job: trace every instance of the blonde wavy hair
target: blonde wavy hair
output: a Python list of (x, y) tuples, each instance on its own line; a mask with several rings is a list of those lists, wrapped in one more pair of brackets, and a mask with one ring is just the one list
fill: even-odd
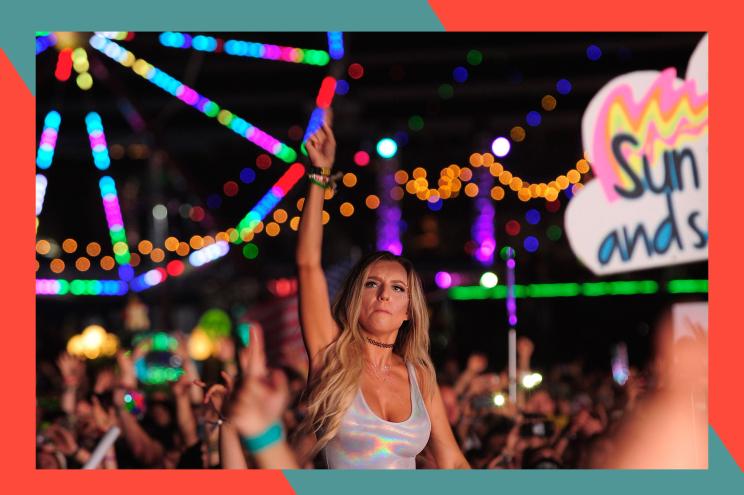
[(315, 433), (317, 442), (305, 460), (313, 459), (338, 432), (343, 417), (350, 406), (359, 387), (359, 382), (362, 371), (365, 340), (358, 323), (362, 297), (362, 288), (372, 265), (379, 261), (393, 261), (402, 265), (406, 271), (409, 290), (409, 319), (403, 323), (397, 335), (393, 351), (420, 372), (423, 379), (420, 384), (424, 397), (433, 394), (436, 386), (435, 370), (429, 354), (429, 316), (421, 281), (410, 261), (385, 251), (377, 251), (360, 260), (351, 271), (332, 305), (333, 316), (340, 330), (338, 337), (318, 354), (318, 364), (311, 373), (306, 392), (308, 412), (298, 429), (298, 433)]

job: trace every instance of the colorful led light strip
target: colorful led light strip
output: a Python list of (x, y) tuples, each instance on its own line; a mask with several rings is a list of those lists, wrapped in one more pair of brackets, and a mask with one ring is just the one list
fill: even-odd
[(479, 170), (479, 189), (478, 196), (475, 201), (476, 215), (476, 219), (471, 230), (472, 237), (476, 244), (476, 248), (473, 253), (474, 258), (483, 266), (489, 266), (493, 264), (496, 245), (494, 224), (495, 210), (494, 206), (489, 197), (490, 192), (493, 181), (493, 177), (487, 171)]
[(96, 33), (90, 39), (90, 45), (110, 58), (131, 69), (140, 76), (198, 110), (208, 117), (216, 117), (220, 123), (246, 139), (287, 163), (293, 163), (297, 157), (297, 153), (291, 148), (240, 117), (225, 109), (220, 110), (220, 106), (149, 63), (143, 59), (137, 59), (132, 52), (125, 49), (116, 43)]
[[(651, 280), (643, 280), (639, 281), (624, 281), (572, 283), (514, 285), (514, 298), (520, 298), (592, 297), (642, 295), (652, 295), (660, 292), (659, 283)], [(470, 300), (505, 299), (509, 295), (507, 286), (500, 285), (492, 288), (486, 288), (479, 286), (464, 286), (450, 288), (448, 292), (449, 297), (454, 300)], [(708, 294), (708, 280), (673, 280), (666, 283), (666, 291), (671, 294), (682, 293), (691, 293)]]
[(62, 279), (36, 279), (36, 295), (64, 295), (87, 296), (119, 296), (128, 293), (128, 286), (125, 282), (118, 280), (85, 280), (77, 279), (69, 281)]
[(44, 122), (44, 128), (42, 132), (37, 152), (36, 165), (42, 169), (47, 169), (51, 166), (56, 145), (61, 118), (60, 114), (57, 111), (53, 110), (46, 115)]
[(166, 269), (159, 267), (150, 270), (143, 274), (132, 279), (130, 283), (130, 287), (133, 291), (138, 292), (152, 287), (161, 283), (167, 279), (168, 275)]
[(72, 56), (71, 58), (72, 51), (69, 47), (59, 51), (57, 63), (55, 71), (55, 76), (58, 80), (63, 82), (68, 80), (71, 74), (72, 68)]
[(344, 51), (343, 32), (328, 32), (327, 34), (329, 49), (329, 53), (331, 58), (335, 60), (341, 60), (344, 56)]
[(313, 134), (320, 128), (323, 122), (325, 111), (321, 108), (316, 108), (312, 113), (304, 135), (302, 141), (301, 147), (301, 151), (303, 155), (307, 156), (307, 152), (305, 147), (305, 143), (309, 138)]
[(235, 239), (230, 241), (238, 245), (242, 241), (242, 238), (252, 232), (256, 227), (300, 179), (305, 173), (305, 168), (301, 163), (297, 162), (287, 169), (281, 177), (240, 222), (236, 228), (238, 234)]
[(55, 45), (57, 41), (56, 37), (54, 33), (50, 33), (45, 35), (37, 37), (36, 40), (36, 55), (38, 55), (46, 50), (50, 47)]
[(106, 140), (101, 119), (99, 114), (95, 112), (89, 112), (85, 119), (90, 144), (95, 166), (100, 170), (105, 170), (109, 168), (111, 162), (108, 152)]
[(186, 33), (176, 32), (164, 32), (159, 36), (159, 40), (162, 45), (167, 47), (185, 49), (191, 48), (196, 50), (216, 53), (223, 52), (230, 55), (301, 64), (321, 66), (327, 65), (330, 59), (329, 55), (326, 51), (282, 46), (237, 40), (226, 40), (210, 36), (198, 35), (194, 36)]
[(305, 147), (305, 143), (309, 137), (313, 134), (322, 126), (325, 114), (325, 110), (331, 106), (334, 97), (337, 82), (335, 78), (329, 76), (323, 79), (320, 89), (316, 98), (316, 108), (312, 113), (304, 135), (302, 140), (301, 149), (302, 154), (307, 156), (307, 151)]
[(122, 273), (127, 274), (131, 274), (131, 266), (129, 265), (131, 257), (129, 250), (116, 188), (113, 178), (104, 175), (99, 181), (99, 185), (103, 202), (104, 209), (114, 253), (114, 257), (116, 261), (120, 266), (119, 272), (122, 279), (126, 279), (128, 275), (122, 276)]
[(326, 76), (323, 80), (316, 99), (316, 105), (318, 108), (325, 109), (329, 108), (332, 102), (335, 92), (337, 83), (336, 79), (330, 76)]
[(218, 242), (193, 252), (189, 256), (188, 260), (191, 265), (195, 267), (199, 267), (224, 256), (228, 253), (230, 248), (228, 242), (222, 241), (218, 241)]

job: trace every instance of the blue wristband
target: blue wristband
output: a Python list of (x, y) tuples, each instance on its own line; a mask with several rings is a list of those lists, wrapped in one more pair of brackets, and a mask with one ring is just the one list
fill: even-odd
[(252, 453), (258, 453), (280, 441), (283, 437), (283, 429), (281, 423), (277, 421), (262, 433), (254, 437), (241, 436), (241, 441), (247, 450)]

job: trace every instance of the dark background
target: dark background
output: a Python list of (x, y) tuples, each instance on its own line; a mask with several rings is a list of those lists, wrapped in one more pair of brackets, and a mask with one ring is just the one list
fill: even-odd
[[(324, 264), (329, 267), (347, 258), (353, 249), (374, 249), (376, 213), (364, 207), (363, 197), (376, 192), (375, 157), (368, 167), (355, 166), (352, 157), (360, 149), (374, 155), (375, 142), (384, 136), (398, 136), (400, 167), (409, 172), (421, 165), (431, 176), (450, 163), (466, 164), (469, 153), (490, 151), (490, 142), (516, 125), (524, 126), (528, 134), (501, 163), (529, 182), (547, 182), (571, 168), (582, 153), (580, 131), (582, 113), (595, 93), (614, 77), (636, 70), (659, 70), (672, 66), (682, 75), (701, 33), (344, 33), (346, 58), (333, 66), (317, 67), (163, 47), (156, 33), (136, 33), (134, 39), (117, 43), (297, 150), (300, 142), (289, 137), (290, 126), (306, 126), (321, 80), (330, 73), (349, 82), (349, 93), (334, 98), (337, 168), (356, 173), (360, 181), (354, 189), (340, 187), (338, 196), (326, 204), (332, 218), (325, 230)], [(92, 163), (84, 119), (89, 110), (101, 114), (109, 148), (119, 144), (124, 151), (107, 172), (116, 179), (131, 252), (140, 239), (154, 239), (151, 209), (158, 202), (169, 206), (168, 233), (182, 239), (226, 229), (236, 224), (286, 169), (286, 164), (275, 157), (267, 170), (256, 169), (256, 158), (263, 150), (91, 48), (86, 42), (91, 33), (79, 34), (88, 54), (95, 85), (83, 93), (72, 80), (62, 84), (53, 77), (57, 53), (51, 48), (37, 57), (37, 138), (45, 115), (53, 107), (63, 115), (52, 168), (44, 172), (49, 181), (38, 238), (75, 238), (81, 246), (96, 240), (108, 255), (111, 249), (98, 186), (99, 174)], [(506, 363), (506, 326), (505, 301), (449, 301), (432, 280), (439, 269), (479, 275), (484, 269), (465, 252), (474, 213), (473, 201), (465, 196), (445, 201), (442, 210), (434, 212), (408, 193), (400, 203), (405, 229), (402, 235), (405, 256), (413, 260), (423, 279), (431, 301), (433, 353), (438, 362), (448, 354), (463, 360), (473, 349), (488, 352), (497, 368)], [(590, 298), (519, 299), (519, 331), (536, 342), (534, 361), (538, 366), (581, 357), (591, 367), (609, 367), (611, 344), (621, 340), (628, 342), (631, 362), (640, 364), (648, 357), (656, 321), (669, 304), (683, 299), (661, 292), (657, 295)], [(210, 307), (251, 307), (264, 292), (267, 279), (292, 276), (296, 235), (285, 222), (279, 237), (255, 236), (261, 254), (254, 260), (245, 260), (238, 249), (206, 267), (141, 293), (156, 328), (190, 330), (194, 317)], [(533, 254), (518, 250), (517, 284), (598, 281), (573, 255), (564, 236), (555, 243), (544, 234), (548, 225), (562, 225), (567, 196), (560, 195), (561, 208), (555, 213), (547, 212), (544, 199), (521, 203), (509, 189), (505, 199), (496, 203), (496, 238), (499, 249), (507, 243), (519, 247), (525, 235), (536, 235), (542, 246)], [(121, 314), (126, 298), (37, 297), (37, 355), (49, 358), (60, 352), (68, 338), (90, 321), (100, 320), (111, 332), (121, 328)], [(327, 49), (326, 33), (190, 33), (306, 48)], [(707, 262), (608, 277), (614, 280), (669, 280), (677, 278), (707, 278)], [(102, 272), (95, 261), (85, 275), (76, 273), (73, 256), (67, 254), (64, 278), (111, 278), (115, 272)], [(208, 214), (201, 223), (182, 218), (177, 211), (185, 203), (206, 208)], [(292, 216), (298, 213), (294, 203), (305, 193), (302, 182), (278, 204)], [(439, 239), (434, 247), (420, 247), (424, 223), (433, 221)], [(146, 128), (133, 129), (121, 110), (129, 104), (140, 114)], [(514, 239), (505, 234), (504, 224), (513, 218), (521, 222), (523, 231)], [(559, 103), (553, 112), (541, 111), (540, 100), (545, 93), (555, 95)], [(257, 171), (256, 181), (246, 186), (237, 178), (245, 166)], [(220, 192), (228, 179), (239, 183), (239, 194), (229, 199)], [(364, 77), (354, 81), (344, 70), (352, 62), (364, 66)], [(523, 214), (534, 207), (543, 215), (537, 227), (526, 224)], [(544, 116), (539, 127), (526, 126), (525, 115), (534, 109)], [(566, 77), (574, 88), (568, 96), (556, 93), (555, 82)], [(357, 213), (346, 219), (337, 212), (342, 201), (352, 201)], [(469, 66), (465, 57), (472, 48), (484, 54), (481, 65)], [(468, 81), (454, 83), (451, 72), (459, 65), (468, 69)], [(413, 114), (424, 118), (423, 130), (412, 132), (406, 123)], [(53, 277), (46, 258), (39, 255), (39, 278)], [(600, 60), (589, 60), (585, 50), (590, 43), (602, 48)], [(447, 100), (437, 93), (442, 84), (452, 84), (455, 94)], [(222, 200), (218, 208), (207, 208), (207, 199), (216, 193)], [(502, 263), (497, 260), (492, 269), (504, 280)], [(137, 274), (152, 267), (145, 256)]]

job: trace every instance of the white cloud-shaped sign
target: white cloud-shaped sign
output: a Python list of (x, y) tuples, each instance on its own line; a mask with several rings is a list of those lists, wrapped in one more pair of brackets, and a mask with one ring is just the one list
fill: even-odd
[(703, 260), (708, 258), (708, 96), (707, 34), (692, 54), (685, 79), (677, 78), (675, 68), (659, 71), (639, 71), (617, 77), (604, 86), (591, 101), (582, 119), (582, 140), (596, 179), (588, 183), (570, 202), (566, 210), (565, 227), (570, 244), (577, 257), (596, 274), (609, 274)]

